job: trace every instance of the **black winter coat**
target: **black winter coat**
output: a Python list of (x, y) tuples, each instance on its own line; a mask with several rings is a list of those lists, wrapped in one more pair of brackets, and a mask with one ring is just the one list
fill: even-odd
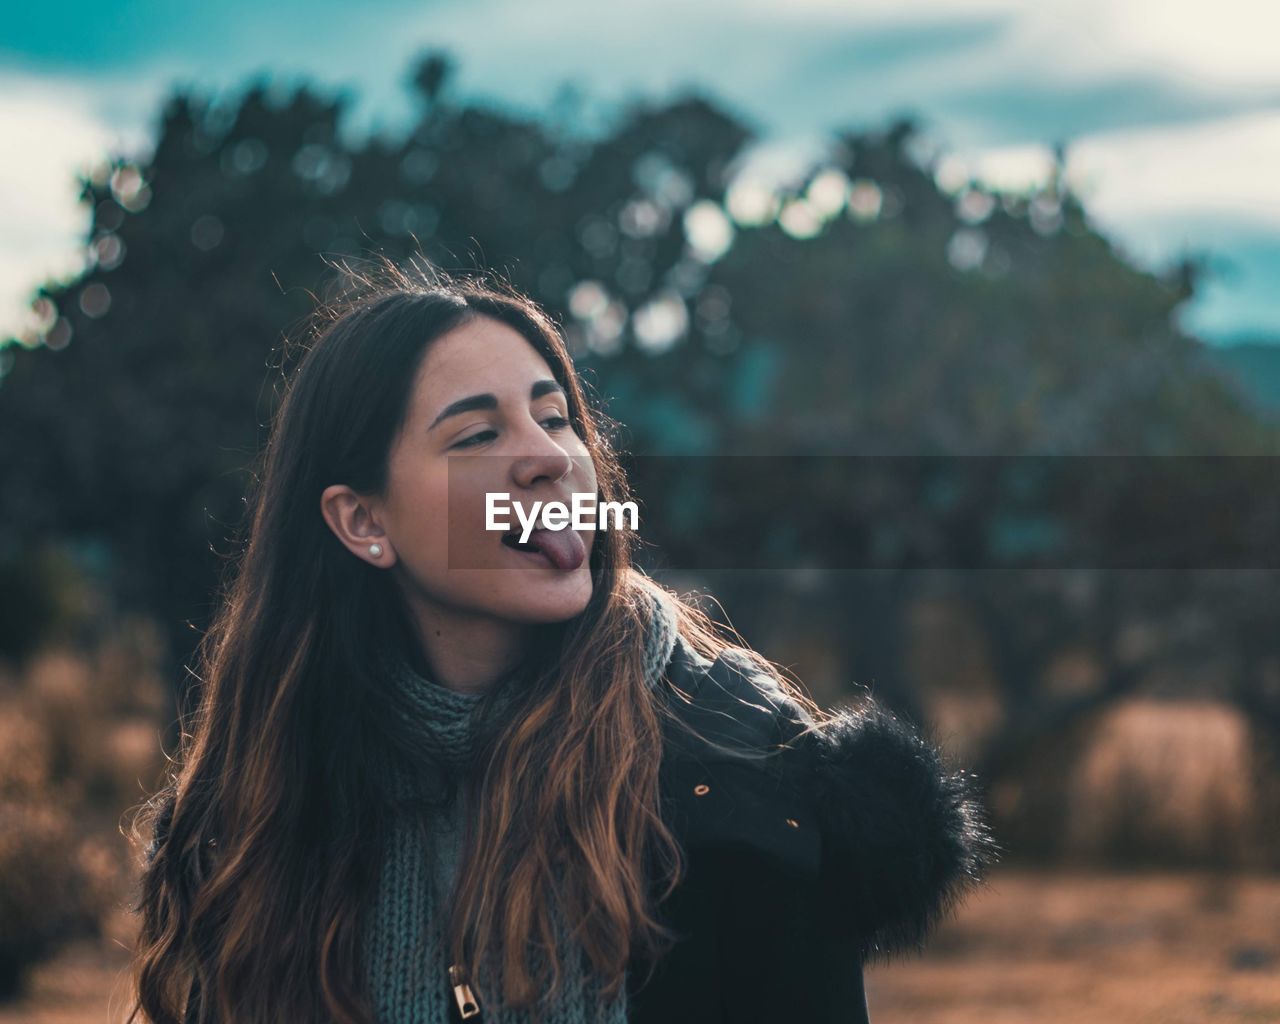
[(643, 979), (649, 965), (636, 959), (629, 974), (630, 1019), (639, 1024), (868, 1021), (862, 966), (921, 949), (930, 930), (984, 879), (999, 852), (964, 772), (948, 773), (938, 752), (908, 725), (871, 701), (856, 711), (842, 710), (817, 733), (800, 735), (805, 716), (774, 682), (732, 651), (710, 662), (679, 640), (667, 678), (693, 699), (672, 704), (685, 719), (717, 742), (780, 752), (761, 764), (729, 758), (675, 732), (669, 733), (662, 771), (664, 818), (675, 830), (688, 861), (688, 874), (662, 906), (665, 922), (686, 936), (659, 961), (647, 985)]
[[(685, 853), (686, 873), (658, 912), (681, 937), (656, 965), (634, 956), (628, 974), (629, 1020), (635, 1024), (773, 1024), (797, 1022), (864, 1024), (869, 1020), (863, 981), (863, 965), (921, 949), (929, 932), (983, 879), (999, 853), (964, 772), (948, 773), (938, 753), (915, 730), (872, 702), (839, 713), (817, 733), (803, 733), (804, 715), (772, 681), (732, 651), (710, 662), (679, 639), (664, 681), (671, 705), (683, 720), (720, 745), (778, 753), (762, 761), (746, 761), (712, 749), (669, 725), (661, 769), (662, 813)], [(199, 989), (194, 985), (184, 1021), (197, 1020)], [(156, 843), (162, 840), (167, 814), (160, 815)], [(450, 1020), (462, 1020), (450, 1003)], [(679, 699), (675, 687), (693, 699)]]

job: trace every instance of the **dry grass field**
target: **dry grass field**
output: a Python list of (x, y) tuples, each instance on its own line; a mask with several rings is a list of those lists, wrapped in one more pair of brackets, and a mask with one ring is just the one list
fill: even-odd
[(1219, 877), (1198, 873), (1126, 874), (1043, 874), (1036, 872), (1003, 872), (936, 936), (926, 957), (868, 970), (868, 1004), (875, 1024), (1023, 1024), (1179, 1024), (1280, 1021), (1280, 877)]
[[(1178, 874), (1061, 873), (1003, 871), (936, 934), (925, 957), (869, 968), (866, 987), (874, 1024), (1196, 1024), (1200, 1022), (1280, 1022), (1280, 878)], [(126, 1017), (128, 914), (115, 917), (106, 943), (76, 946), (36, 971), (27, 998), (0, 1008), (0, 1024), (116, 1024)]]

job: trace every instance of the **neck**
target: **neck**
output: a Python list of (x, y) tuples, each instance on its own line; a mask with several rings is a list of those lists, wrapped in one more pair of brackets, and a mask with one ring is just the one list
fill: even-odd
[(420, 599), (410, 598), (409, 605), (417, 643), (409, 652), (410, 664), (420, 675), (456, 692), (468, 694), (482, 694), (518, 666), (526, 657), (532, 638), (532, 626), (454, 609)]

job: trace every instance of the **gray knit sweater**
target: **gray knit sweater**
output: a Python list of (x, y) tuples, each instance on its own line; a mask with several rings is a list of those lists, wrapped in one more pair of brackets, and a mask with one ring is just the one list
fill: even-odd
[[(459, 847), (466, 810), (466, 788), (459, 788), (459, 796), (423, 822), (406, 812), (395, 817), (380, 874), (376, 900), (366, 928), (363, 956), (379, 1024), (447, 1024), (454, 993), (449, 977), (443, 928), (458, 869)], [(460, 768), (471, 754), (472, 715), (481, 695), (458, 693), (421, 676), (401, 656), (385, 662), (398, 712), (419, 743), (448, 765)], [(543, 998), (540, 1017), (545, 1024), (624, 1024), (627, 1018), (625, 985), (614, 999), (606, 1002), (582, 952), (570, 949), (565, 922), (555, 906), (553, 912), (560, 939), (563, 987), (554, 1005)], [(670, 659), (677, 637), (675, 610), (665, 592), (639, 576), (654, 605), (646, 642), (646, 682), (655, 687)], [(535, 1018), (531, 1007), (517, 1011), (493, 1005), (482, 1005), (480, 1020), (508, 1024), (530, 1024)], [(394, 786), (400, 795), (412, 794), (415, 784), (400, 772)], [(546, 967), (546, 961), (534, 957), (535, 968)]]

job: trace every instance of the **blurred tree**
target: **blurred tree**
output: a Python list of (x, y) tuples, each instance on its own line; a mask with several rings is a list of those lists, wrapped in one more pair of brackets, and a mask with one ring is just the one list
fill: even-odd
[[(1274, 455), (1279, 436), (1224, 378), (1206, 368), (1200, 343), (1178, 330), (1174, 313), (1195, 292), (1196, 265), (1181, 262), (1172, 283), (1134, 267), (1088, 224), (1082, 204), (1066, 187), (1062, 144), (1046, 187), (1026, 195), (992, 193), (971, 181), (949, 194), (940, 189), (938, 160), (919, 162), (917, 124), (905, 117), (881, 133), (838, 133), (830, 155), (781, 200), (781, 216), (742, 232), (708, 279), (731, 295), (733, 325), (742, 336), (783, 350), (766, 414), (728, 435), (730, 449), (757, 454), (947, 456), (935, 464), (897, 459), (883, 475), (850, 463), (845, 486), (803, 487), (805, 516), (788, 520), (811, 543), (793, 559), (866, 570), (827, 574), (808, 597), (834, 643), (844, 644), (846, 672), (916, 718), (926, 718), (915, 683), (905, 676), (902, 633), (906, 610), (921, 590), (955, 589), (974, 605), (997, 671), (1005, 725), (979, 772), (995, 775), (1043, 739), (1137, 688), (1158, 666), (1230, 648), (1275, 652), (1275, 572), (1235, 575), (1236, 600), (1205, 602), (1209, 582), (1178, 568), (1188, 523), (1207, 524), (1212, 509), (1240, 508), (1266, 479), (1245, 461), (1206, 478), (1241, 487), (1240, 495), (1214, 494), (1155, 538), (1166, 547), (1148, 552), (1150, 566), (1168, 565), (1169, 573), (1119, 571), (1115, 547), (1064, 549), (1059, 565), (1084, 567), (1091, 584), (1080, 601), (1079, 573), (1019, 571), (1020, 559), (999, 557), (997, 527), (1018, 511), (1008, 466), (954, 459), (969, 456), (1095, 456), (1077, 491), (1052, 495), (1040, 510), (1064, 518), (1090, 492), (1099, 505), (1127, 510), (1133, 524), (1158, 522), (1159, 501), (1137, 512), (1143, 494), (1127, 491), (1131, 460), (1106, 473), (1107, 456)], [(1060, 699), (1045, 693), (1044, 677), (1054, 657), (1083, 634), (1103, 669), (1103, 686), (1089, 695)], [(1259, 680), (1278, 667), (1272, 652), (1238, 677), (1255, 715), (1274, 723), (1280, 701)], [(711, 564), (730, 565), (736, 537), (710, 530), (693, 539)], [(1124, 656), (1123, 640), (1139, 622), (1162, 639), (1139, 658)], [(944, 483), (955, 474), (964, 489), (943, 507), (928, 508), (929, 481)], [(815, 183), (841, 181), (845, 200), (823, 207)], [(961, 564), (1014, 571), (960, 573)], [(1260, 551), (1261, 521), (1247, 535)], [(889, 494), (868, 510), (864, 494)], [(877, 543), (897, 527), (901, 542)], [(773, 596), (760, 595), (762, 622)]]

